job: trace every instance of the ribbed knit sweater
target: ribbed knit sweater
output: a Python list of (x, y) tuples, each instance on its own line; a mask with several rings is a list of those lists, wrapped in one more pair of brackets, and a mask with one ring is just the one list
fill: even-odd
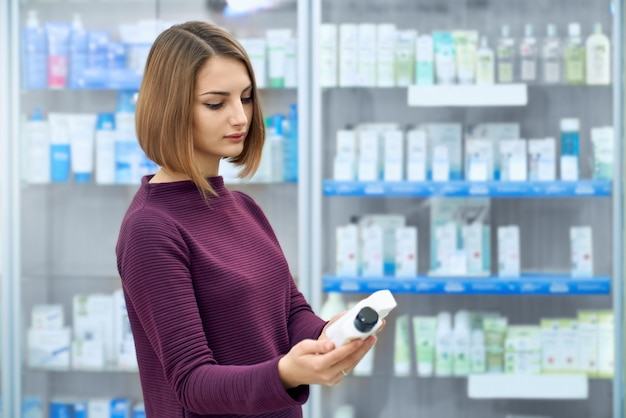
[(136, 348), (143, 395), (148, 418), (207, 417), (255, 417), (290, 418), (302, 416), (301, 405), (308, 399), (309, 386), (301, 386), (287, 391), (278, 376), (278, 361), (295, 344), (304, 339), (319, 337), (325, 323), (315, 315), (294, 282), (276, 236), (262, 211), (249, 196), (240, 192), (227, 190), (220, 176), (209, 179), (219, 196), (210, 198), (208, 204), (191, 181), (151, 184), (147, 175), (142, 182), (123, 220), (116, 249), (118, 269), (120, 274)]

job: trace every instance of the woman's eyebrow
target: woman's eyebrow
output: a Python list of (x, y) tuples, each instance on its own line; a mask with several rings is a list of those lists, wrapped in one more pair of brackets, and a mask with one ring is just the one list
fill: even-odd
[[(208, 95), (209, 94), (226, 96), (230, 96), (230, 93), (225, 91), (206, 91), (208, 92), (201, 93), (200, 96)], [(242, 90), (242, 93), (252, 89), (252, 85), (250, 85), (248, 86)]]

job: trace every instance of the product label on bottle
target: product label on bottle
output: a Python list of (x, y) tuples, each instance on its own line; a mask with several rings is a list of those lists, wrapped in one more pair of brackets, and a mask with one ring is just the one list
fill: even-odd
[(513, 80), (513, 68), (512, 64), (507, 62), (503, 62), (498, 64), (498, 79), (500, 83), (505, 83), (512, 82)]

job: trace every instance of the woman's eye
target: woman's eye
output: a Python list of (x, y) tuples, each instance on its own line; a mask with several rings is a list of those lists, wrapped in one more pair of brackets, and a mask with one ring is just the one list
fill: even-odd
[(252, 103), (253, 99), (252, 97), (242, 97), (241, 100), (241, 102), (245, 104)]
[(220, 109), (223, 105), (222, 103), (213, 104), (211, 103), (205, 103), (205, 106), (212, 110), (216, 110)]

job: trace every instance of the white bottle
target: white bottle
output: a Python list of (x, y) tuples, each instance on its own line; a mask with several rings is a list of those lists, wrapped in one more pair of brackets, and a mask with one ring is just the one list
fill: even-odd
[(510, 30), (508, 25), (503, 25), (501, 29), (501, 36), (498, 41), (497, 50), (497, 67), (498, 83), (512, 83), (514, 78), (515, 70), (515, 40), (510, 35)]
[(409, 324), (410, 320), (408, 315), (405, 314), (397, 317), (395, 323), (394, 348), (394, 376), (409, 376), (411, 373), (411, 346), (409, 332)]
[(471, 333), (471, 339), (470, 348), (471, 352), (470, 357), (470, 374), (478, 374), (485, 373), (486, 369), (486, 354), (484, 332), (482, 329), (474, 329)]
[(435, 376), (441, 377), (446, 376), (450, 376), (452, 373), (453, 362), (452, 339), (452, 320), (449, 312), (439, 312), (437, 319), (437, 327), (435, 347)]
[(586, 61), (585, 57), (586, 53), (586, 49), (581, 36), (581, 28), (580, 24), (576, 22), (573, 22), (568, 25), (568, 36), (564, 51), (564, 80), (566, 84), (575, 85), (580, 85), (585, 84), (586, 80), (585, 72), (586, 70)]
[(458, 311), (455, 315), (454, 320), (454, 324), (452, 340), (453, 350), (453, 374), (457, 376), (464, 376), (469, 374), (470, 364), (470, 326), (469, 313), (466, 311)]
[(476, 69), (476, 84), (494, 84), (495, 80), (495, 72), (494, 51), (489, 47), (487, 38), (484, 35), (481, 39), (480, 46), (477, 52)]
[(326, 333), (327, 337), (337, 346), (345, 344), (356, 338), (364, 339), (373, 334), (381, 327), (382, 321), (397, 305), (390, 291), (386, 290), (382, 290), (376, 292), (359, 302), (334, 323), (327, 328)]
[(45, 184), (50, 182), (50, 136), (49, 123), (44, 118), (39, 108), (35, 108), (34, 112), (26, 126), (27, 142), (27, 168), (26, 181), (30, 183), (39, 184)]
[(607, 85), (611, 83), (611, 73), (610, 69), (611, 61), (611, 55), (610, 40), (602, 31), (602, 25), (595, 22), (593, 32), (586, 40), (586, 81), (588, 85)]
[(116, 139), (115, 122), (115, 115), (112, 113), (101, 113), (97, 116), (95, 140), (95, 180), (97, 184), (115, 184), (116, 161), (115, 150)]
[(542, 68), (543, 82), (549, 84), (561, 83), (562, 65), (562, 58), (561, 41), (557, 34), (557, 27), (553, 24), (548, 24), (546, 37), (543, 42), (541, 50), (542, 58)]
[(520, 60), (520, 80), (528, 83), (537, 81), (537, 41), (533, 34), (533, 26), (527, 23), (524, 27), (524, 36), (521, 41), (519, 46)]
[(339, 292), (328, 292), (326, 300), (323, 304), (320, 310), (320, 316), (323, 320), (328, 321), (335, 315), (346, 310), (346, 305), (344, 302), (342, 294)]

